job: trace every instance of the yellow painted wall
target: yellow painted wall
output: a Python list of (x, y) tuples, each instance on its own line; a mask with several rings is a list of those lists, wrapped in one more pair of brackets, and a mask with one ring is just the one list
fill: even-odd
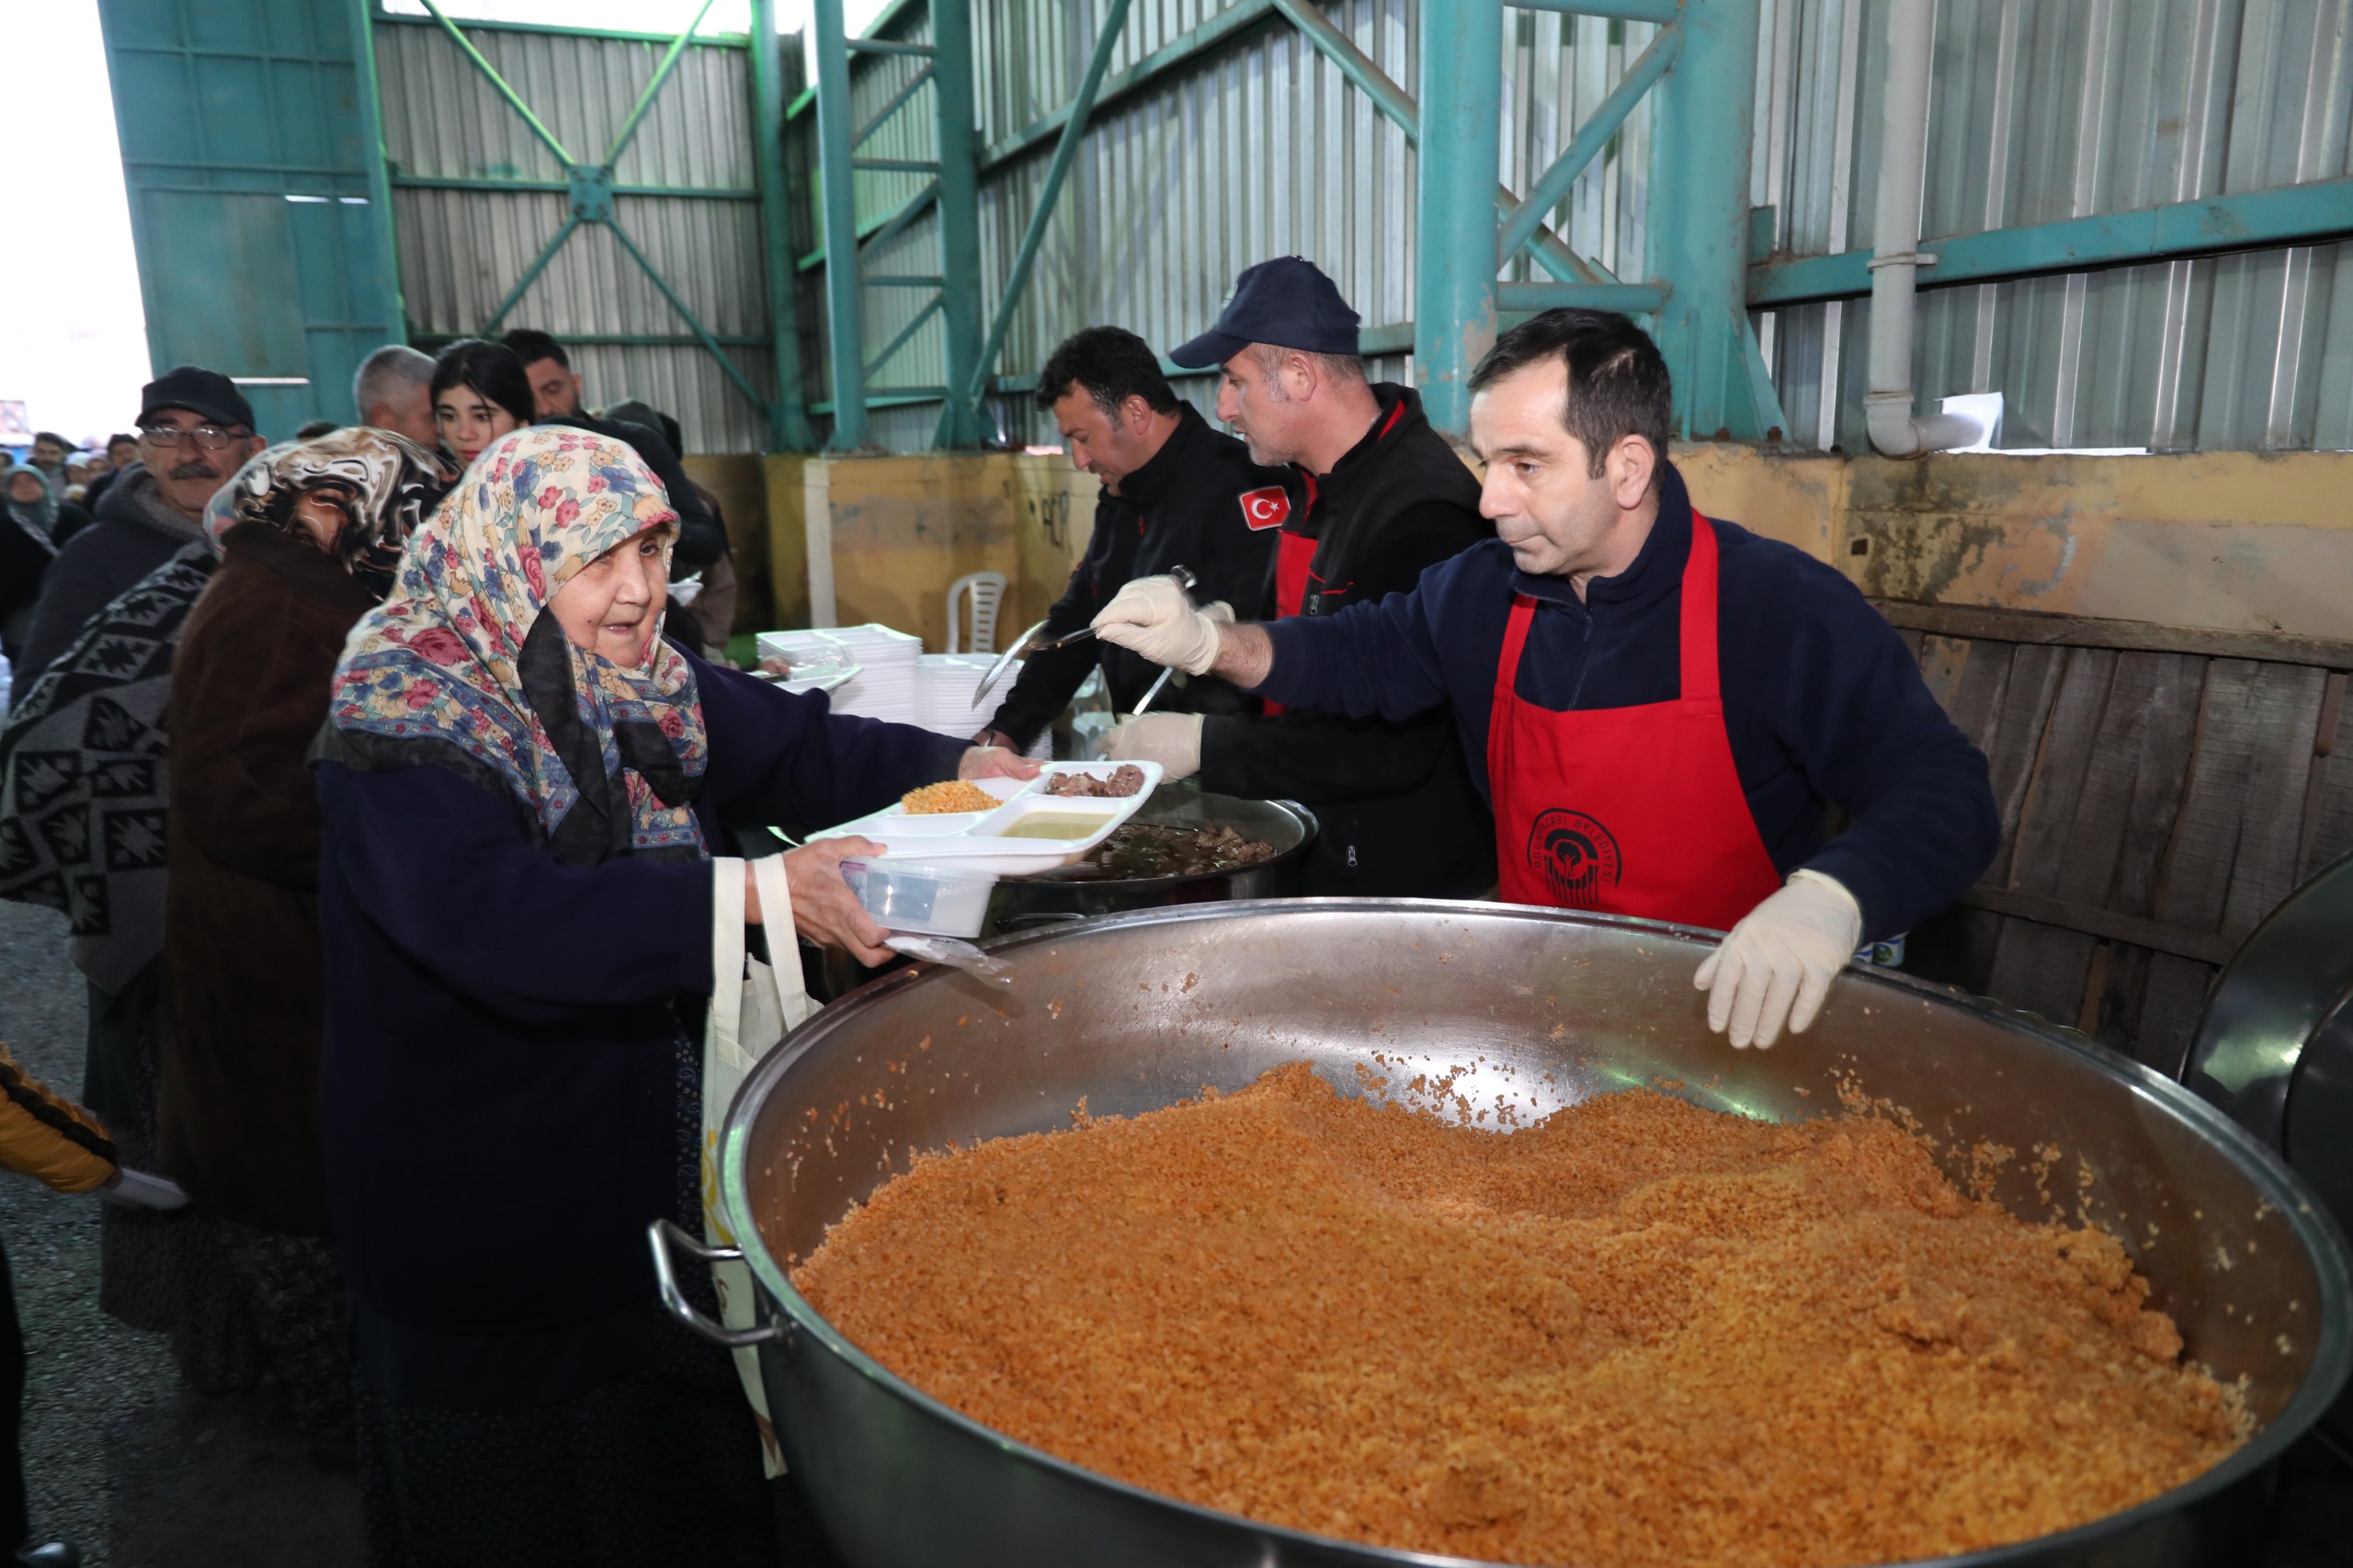
[[(1876, 595), (1930, 602), (2004, 607), (2229, 630), (2276, 631), (2353, 640), (2353, 453), (2210, 453), (2125, 458), (1945, 455), (1911, 462), (1706, 444), (1677, 447), (1675, 456), (1700, 508), (1808, 551)], [(822, 494), (833, 527), (838, 620), (878, 620), (919, 632), (935, 651), (944, 640), (946, 585), (961, 573), (991, 567), (1013, 579), (1001, 623), (1005, 638), (1044, 615), (1088, 540), (1097, 485), (1059, 456), (986, 454), (833, 460), (768, 458), (771, 574), (779, 607), (808, 604), (801, 513), (806, 495)], [(822, 463), (821, 481), (803, 478), (803, 463)]]

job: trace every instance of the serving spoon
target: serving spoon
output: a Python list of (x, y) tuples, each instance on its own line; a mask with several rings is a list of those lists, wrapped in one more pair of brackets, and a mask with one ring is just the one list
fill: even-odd
[[(1000, 654), (977, 685), (970, 706), (975, 709), (1019, 654), (1025, 652), (1042, 653), (1074, 643), (1097, 636), (1096, 628), (1089, 626), (1032, 646), (1031, 642), (1045, 626), (1047, 622), (1042, 619), (1028, 630)], [(1188, 592), (1199, 583), (1197, 576), (1183, 565), (1174, 565), (1164, 574), (1174, 578), (1181, 588)], [(1144, 700), (1148, 702), (1160, 687), (1156, 683)]]

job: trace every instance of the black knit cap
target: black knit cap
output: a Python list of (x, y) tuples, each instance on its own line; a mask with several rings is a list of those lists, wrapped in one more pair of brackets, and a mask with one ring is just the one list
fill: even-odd
[(227, 375), (193, 366), (179, 366), (143, 387), (139, 422), (144, 425), (156, 412), (174, 408), (186, 410), (223, 426), (241, 426), (252, 430), (256, 420), (249, 403)]

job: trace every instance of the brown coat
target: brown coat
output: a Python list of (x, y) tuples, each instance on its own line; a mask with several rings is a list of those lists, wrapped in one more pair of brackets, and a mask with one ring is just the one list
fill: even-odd
[(309, 543), (262, 523), (241, 523), (225, 534), (223, 562), (188, 616), (176, 659), (169, 704), (171, 792), (164, 980), (161, 1165), (198, 1202), (235, 1221), (288, 1233), (323, 1235), (328, 1227), (318, 1126), (318, 1074), (324, 997), (315, 899), (319, 821), (305, 755), (326, 715), (329, 680), (349, 628), (375, 601), (335, 562)]

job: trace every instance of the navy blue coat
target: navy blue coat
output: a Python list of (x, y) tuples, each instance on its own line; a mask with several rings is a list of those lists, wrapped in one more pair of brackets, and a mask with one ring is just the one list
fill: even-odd
[[(622, 858), (568, 867), (534, 844), (520, 803), (437, 767), (361, 773), (327, 761), (315, 766), (322, 826), (319, 902), (327, 997), (320, 1092), (329, 1202), (345, 1272), (365, 1312), (438, 1335), (540, 1335), (654, 1302), (645, 1232), (650, 1220), (675, 1215), (695, 1095), (680, 1092), (680, 1007), (711, 993), (711, 863)], [(909, 727), (830, 714), (824, 696), (798, 696), (694, 659), (710, 745), (697, 813), (716, 853), (733, 828), (774, 824), (797, 835), (885, 806), (909, 788), (954, 776), (962, 744)]]
[[(1737, 773), (1763, 845), (1781, 873), (1806, 866), (1837, 880), (1858, 897), (1868, 939), (1901, 933), (1951, 904), (1991, 863), (2001, 836), (1984, 758), (1938, 706), (1899, 636), (1841, 574), (1801, 551), (1720, 520), (1719, 667), (1726, 725)], [(1414, 592), (1352, 606), (1333, 618), (1292, 618), (1267, 624), (1276, 659), (1261, 696), (1302, 707), (1400, 720), (1450, 701), (1473, 781), (1492, 800), (1486, 767), (1488, 725), (1506, 626), (1515, 590), (1539, 601), (1513, 690), (1519, 699), (1556, 712), (1667, 702), (1678, 696), (1680, 585), (1693, 525), (1687, 488), (1671, 464), (1664, 471), (1659, 518), (1634, 562), (1620, 575), (1592, 580), (1582, 601), (1564, 579), (1518, 572), (1506, 545), (1493, 539), (1424, 572)], [(1831, 838), (1826, 817), (1835, 803), (1851, 821)]]

